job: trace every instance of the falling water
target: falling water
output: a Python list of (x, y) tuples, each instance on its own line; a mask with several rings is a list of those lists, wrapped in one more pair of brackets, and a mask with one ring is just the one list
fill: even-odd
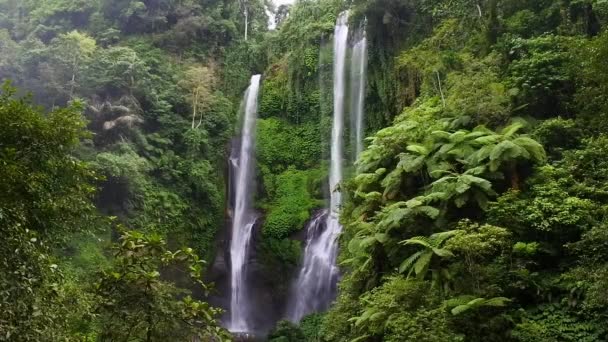
[[(334, 76), (333, 81), (334, 107), (331, 146), (331, 152), (330, 175), (329, 183), (330, 189), (330, 211), (328, 217), (328, 222), (335, 220), (337, 227), (338, 233), (341, 229), (337, 223), (337, 217), (339, 206), (341, 203), (341, 193), (335, 189), (342, 179), (343, 141), (344, 119), (345, 85), (345, 66), (347, 49), (348, 27), (348, 12), (344, 12), (338, 17), (334, 35)], [(329, 223), (327, 229), (330, 229)]]
[(313, 312), (326, 309), (335, 294), (335, 287), (339, 273), (336, 265), (337, 249), (337, 238), (342, 229), (338, 220), (338, 212), (341, 201), (341, 193), (336, 189), (342, 178), (343, 142), (345, 90), (345, 71), (348, 31), (348, 13), (344, 12), (338, 18), (334, 35), (334, 67), (333, 88), (334, 100), (333, 123), (331, 143), (331, 159), (329, 184), (330, 188), (330, 208), (314, 217), (307, 227), (308, 234), (303, 266), (294, 285), (292, 300), (288, 313), (288, 318), (296, 323), (304, 316)]
[(323, 210), (315, 215), (306, 227), (307, 238), (304, 254), (304, 261), (296, 282), (293, 287), (292, 301), (289, 305), (288, 319), (294, 322), (298, 322), (306, 315), (313, 312), (317, 312), (325, 310), (335, 295), (335, 289), (339, 274), (338, 268), (335, 264), (337, 249), (335, 248), (336, 232), (326, 228), (328, 214), (328, 210)]
[(352, 133), (354, 137), (355, 158), (356, 160), (363, 150), (364, 128), (364, 106), (366, 81), (367, 61), (367, 40), (365, 30), (365, 25), (361, 25), (363, 26), (356, 32), (355, 37), (357, 40), (353, 47), (351, 66), (351, 121)]
[(252, 235), (252, 231), (257, 217), (251, 208), (251, 197), (254, 172), (255, 144), (255, 135), (259, 89), (261, 75), (255, 75), (251, 79), (250, 85), (245, 94), (244, 121), (241, 136), (241, 145), (237, 156), (231, 157), (231, 163), (236, 167), (235, 178), (236, 176), (234, 210), (232, 224), (232, 234), (230, 250), (231, 262), (231, 297), (229, 330), (233, 332), (249, 332), (248, 316), (251, 311), (247, 300), (246, 285), (246, 264), (249, 253), (249, 246)]

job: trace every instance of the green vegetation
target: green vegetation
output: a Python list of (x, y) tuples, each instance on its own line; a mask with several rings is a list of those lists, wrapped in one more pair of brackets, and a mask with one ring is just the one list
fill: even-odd
[(206, 289), (201, 280), (201, 274), (204, 262), (200, 260), (190, 247), (173, 252), (166, 249), (166, 242), (157, 235), (146, 236), (136, 231), (131, 231), (123, 234), (116, 249), (114, 266), (103, 273), (102, 277), (97, 287), (97, 295), (101, 298), (98, 310), (101, 323), (100, 340), (126, 340), (131, 339), (151, 341), (172, 339), (185, 340), (195, 337), (206, 340), (222, 337), (228, 338), (228, 334), (220, 328), (214, 318), (220, 312), (204, 302), (197, 301), (188, 296), (176, 300), (183, 295), (179, 289), (170, 282), (161, 279), (161, 272), (185, 272), (196, 283)]
[[(608, 69), (596, 68), (594, 77), (587, 74), (599, 52), (579, 53), (604, 40), (601, 5), (593, 3), (518, 2), (446, 2), (436, 1), (412, 9), (436, 24), (407, 38), (404, 49), (397, 53), (396, 69), (409, 76), (401, 86), (412, 90), (415, 98), (392, 123), (372, 136), (369, 147), (357, 162), (357, 174), (345, 183), (348, 199), (343, 209), (342, 263), (346, 270), (337, 303), (329, 310), (321, 327), (325, 341), (548, 341), (603, 340), (608, 335), (601, 322), (606, 316), (606, 308), (594, 300), (603, 278), (604, 263), (590, 263), (588, 257), (603, 261), (602, 250), (578, 249), (589, 237), (602, 231), (605, 208), (601, 185), (594, 180), (605, 158), (597, 154), (589, 160), (591, 149), (600, 148), (603, 134), (599, 118), (606, 114), (602, 97), (589, 98), (586, 83), (593, 79), (594, 90), (606, 85), (602, 80)], [(368, 2), (363, 13), (372, 16)]]
[[(0, 0), (0, 78), (33, 95), (24, 97), (7, 86), (0, 96), (2, 135), (0, 145), (0, 177), (3, 181), (0, 215), (3, 239), (0, 261), (3, 268), (0, 290), (0, 340), (20, 341), (111, 340), (165, 341), (168, 337), (188, 341), (198, 334), (204, 340), (216, 336), (225, 337), (215, 320), (219, 311), (198, 300), (207, 295), (195, 286), (202, 275), (200, 265), (189, 275), (169, 270), (168, 264), (182, 256), (167, 257), (163, 251), (186, 245), (194, 246), (189, 256), (202, 255), (209, 261), (215, 254), (215, 236), (224, 225), (224, 163), (241, 96), (254, 63), (248, 54), (267, 31), (267, 16), (262, 2), (225, 3), (221, 1), (29, 1)], [(118, 237), (116, 226), (128, 227), (122, 241), (133, 241), (112, 254), (111, 247)], [(234, 60), (240, 67), (238, 76), (223, 71), (226, 60)], [(183, 292), (193, 290), (198, 299), (186, 299)], [(139, 264), (142, 269), (132, 270), (128, 264)], [(136, 240), (130, 231), (142, 231)]]
[[(599, 341), (607, 339), (608, 214), (608, 2), (604, 0), (424, 0), (351, 1), (305, 0), (277, 9), (277, 30), (269, 31), (264, 1), (132, 0), (0, 0), (0, 75), (19, 89), (6, 85), (0, 95), (0, 341), (158, 341), (223, 340), (231, 338), (217, 324), (220, 311), (203, 301), (212, 286), (201, 282), (204, 264), (216, 255), (216, 239), (226, 219), (226, 160), (231, 139), (237, 130), (239, 102), (251, 74), (264, 73), (258, 120), (256, 208), (262, 215), (255, 254), (265, 283), (277, 299), (286, 294), (302, 255), (300, 233), (312, 213), (325, 205), (332, 108), (332, 31), (339, 12), (349, 8), (352, 28), (366, 20), (369, 54), (366, 106), (366, 147), (340, 187), (343, 195), (339, 262), (343, 272), (336, 301), (326, 313), (312, 314), (298, 324), (279, 322), (268, 338), (275, 342), (300, 341)], [(354, 159), (347, 143), (346, 159)]]

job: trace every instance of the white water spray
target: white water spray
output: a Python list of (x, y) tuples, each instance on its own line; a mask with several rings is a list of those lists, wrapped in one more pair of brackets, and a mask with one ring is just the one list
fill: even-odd
[(248, 317), (251, 311), (247, 298), (246, 265), (248, 259), (253, 227), (257, 218), (251, 207), (252, 195), (252, 185), (254, 181), (255, 139), (259, 88), (261, 76), (257, 74), (251, 78), (250, 85), (245, 94), (244, 119), (241, 136), (241, 145), (237, 156), (230, 158), (236, 168), (235, 197), (232, 225), (232, 235), (230, 248), (231, 264), (231, 294), (230, 321), (227, 328), (233, 332), (247, 332), (251, 330), (249, 326)]

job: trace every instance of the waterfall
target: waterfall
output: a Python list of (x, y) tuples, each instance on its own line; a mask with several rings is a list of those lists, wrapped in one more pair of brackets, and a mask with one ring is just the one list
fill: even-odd
[(362, 25), (360, 29), (356, 32), (355, 37), (356, 41), (353, 48), (351, 63), (351, 129), (354, 140), (354, 160), (358, 158), (364, 147), (363, 141), (364, 139), (364, 107), (367, 65), (367, 40), (365, 30), (365, 25)]
[(331, 158), (329, 184), (330, 192), (330, 204), (329, 209), (318, 214), (311, 220), (306, 228), (307, 236), (303, 265), (293, 288), (292, 298), (288, 312), (288, 319), (297, 323), (302, 317), (313, 312), (325, 310), (335, 295), (335, 289), (339, 274), (336, 262), (338, 249), (337, 238), (342, 229), (338, 220), (338, 213), (341, 202), (341, 195), (339, 191), (335, 191), (342, 178), (343, 146), (345, 90), (345, 69), (347, 49), (348, 27), (348, 13), (344, 12), (338, 18), (334, 34), (333, 91), (334, 99), (333, 122), (331, 144)]
[(307, 235), (304, 253), (304, 261), (296, 282), (292, 290), (292, 300), (289, 304), (288, 319), (294, 322), (298, 322), (306, 315), (310, 313), (326, 310), (336, 293), (336, 285), (339, 274), (338, 268), (335, 264), (337, 253), (337, 248), (335, 248), (336, 232), (326, 228), (328, 213), (327, 209), (317, 213), (307, 225), (306, 230)]
[[(345, 69), (347, 49), (348, 29), (348, 12), (344, 12), (338, 17), (334, 35), (334, 71), (333, 84), (334, 106), (332, 130), (331, 145), (331, 154), (329, 186), (330, 192), (330, 211), (328, 217), (328, 230), (331, 226), (339, 232), (342, 228), (337, 224), (339, 207), (341, 203), (341, 193), (335, 190), (338, 185), (342, 180), (343, 144), (344, 118), (345, 88)], [(336, 221), (336, 225), (329, 225), (330, 221)]]
[(254, 181), (255, 135), (257, 115), (258, 97), (261, 75), (256, 75), (251, 78), (250, 85), (245, 94), (244, 117), (241, 136), (240, 147), (238, 151), (238, 156), (231, 156), (231, 165), (237, 169), (233, 173), (236, 179), (234, 186), (235, 197), (232, 224), (232, 233), (230, 249), (231, 269), (231, 291), (230, 320), (227, 328), (233, 332), (250, 332), (248, 317), (251, 310), (247, 299), (246, 276), (246, 264), (248, 259), (253, 227), (257, 218), (252, 209), (252, 185)]

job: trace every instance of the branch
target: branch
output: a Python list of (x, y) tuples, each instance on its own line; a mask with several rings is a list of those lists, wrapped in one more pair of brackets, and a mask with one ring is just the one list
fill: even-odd
[(444, 109), (446, 106), (446, 102), (445, 97), (443, 92), (442, 87), (440, 76), (438, 71), (436, 71), (436, 75), (437, 77), (440, 94), (442, 99), (443, 107)]

